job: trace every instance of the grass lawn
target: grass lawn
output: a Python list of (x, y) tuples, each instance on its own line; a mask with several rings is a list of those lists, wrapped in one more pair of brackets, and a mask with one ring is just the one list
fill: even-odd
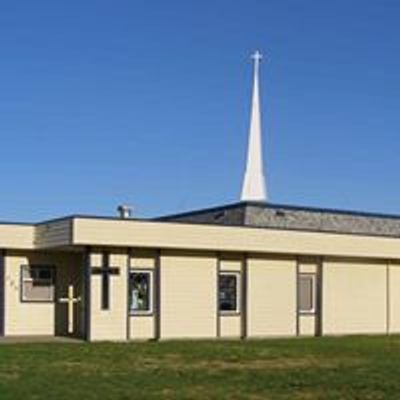
[(356, 337), (242, 341), (154, 342), (123, 344), (109, 343), (87, 344), (0, 344), (0, 399), (47, 399), (51, 400), (132, 399), (315, 399), (400, 399), (400, 337), (382, 337)]

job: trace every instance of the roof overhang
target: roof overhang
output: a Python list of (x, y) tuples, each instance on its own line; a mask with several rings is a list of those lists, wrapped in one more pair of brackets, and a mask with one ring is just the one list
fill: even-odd
[(394, 259), (400, 259), (400, 238), (302, 231), (208, 225), (173, 222), (140, 220), (125, 220), (77, 216), (53, 221), (37, 225), (24, 225), (0, 224), (0, 248), (11, 249), (26, 249), (30, 250), (72, 249), (85, 246), (100, 247), (173, 249), (241, 252), (264, 253), (274, 253), (298, 255), (320, 255)]
[(35, 226), (26, 224), (14, 224), (0, 223), (0, 248), (5, 249), (14, 249), (16, 248), (31, 249), (35, 248), (34, 243)]
[(157, 248), (220, 251), (265, 253), (278, 253), (298, 255), (321, 255), (396, 259), (400, 259), (400, 238), (396, 238), (347, 234), (340, 234), (259, 228), (222, 226), (167, 222), (76, 218), (73, 222), (72, 245), (77, 246), (103, 246)]

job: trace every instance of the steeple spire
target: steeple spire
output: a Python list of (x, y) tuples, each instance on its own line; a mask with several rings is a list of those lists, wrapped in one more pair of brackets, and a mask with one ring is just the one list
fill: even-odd
[(245, 174), (242, 188), (241, 201), (256, 201), (265, 202), (267, 199), (265, 180), (263, 170), (262, 141), (261, 117), (260, 113), (259, 78), (259, 67), (262, 56), (258, 50), (251, 57), (254, 61), (254, 76), (252, 102), (251, 116), (248, 147), (247, 160)]

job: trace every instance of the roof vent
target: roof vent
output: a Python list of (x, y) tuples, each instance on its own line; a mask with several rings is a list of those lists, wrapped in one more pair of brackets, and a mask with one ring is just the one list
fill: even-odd
[(120, 218), (123, 219), (127, 219), (131, 218), (132, 214), (132, 209), (130, 206), (126, 205), (119, 205), (117, 208), (118, 213)]
[(222, 211), (214, 215), (214, 220), (219, 220), (223, 218), (224, 216), (225, 218), (226, 212), (224, 211)]

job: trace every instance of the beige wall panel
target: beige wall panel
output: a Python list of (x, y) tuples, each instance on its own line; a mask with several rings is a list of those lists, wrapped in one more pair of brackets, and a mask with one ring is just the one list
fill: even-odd
[(0, 248), (7, 249), (34, 249), (34, 241), (35, 227), (32, 225), (20, 225), (4, 224), (0, 224)]
[(217, 263), (216, 256), (211, 254), (194, 254), (174, 252), (168, 253), (161, 252), (160, 278), (161, 282), (161, 338), (204, 338), (216, 336), (216, 301), (217, 290), (216, 267)]
[(25, 303), (21, 302), (21, 265), (25, 265), (30, 263), (30, 259), (34, 258), (37, 264), (36, 256), (30, 255), (10, 255), (6, 256), (5, 262), (6, 268), (6, 275), (5, 280), (6, 284), (5, 293), (5, 335), (54, 335), (55, 331), (55, 303)]
[[(64, 229), (60, 221), (36, 226), (32, 225), (0, 224), (0, 248), (19, 249), (44, 248), (48, 246), (62, 246), (70, 244), (80, 245), (149, 248), (162, 248), (219, 251), (276, 253), (302, 255), (327, 255), (345, 257), (354, 257), (400, 259), (399, 239), (397, 238), (287, 230), (264, 229), (245, 227), (234, 227), (179, 223), (150, 221), (85, 218), (79, 217), (73, 219), (71, 228)], [(43, 231), (43, 226), (51, 226), (50, 235)], [(35, 235), (38, 239), (35, 245)]]
[(77, 218), (74, 222), (74, 243), (82, 245), (109, 245), (129, 247), (178, 248), (182, 249), (266, 253), (304, 255), (311, 254), (355, 257), (384, 258), (399, 259), (400, 255), (399, 239), (381, 237), (313, 232), (218, 226), (150, 221), (124, 220), (106, 220)]
[(299, 332), (300, 336), (314, 336), (315, 334), (315, 325), (316, 321), (315, 318), (317, 318), (313, 315), (300, 315), (299, 318)]
[(142, 269), (140, 268), (149, 269), (154, 269), (156, 265), (156, 261), (157, 255), (155, 251), (147, 250), (134, 250), (132, 253), (132, 258), (131, 256), (130, 264), (131, 268), (135, 268)]
[[(66, 329), (66, 309), (61, 305), (57, 303), (59, 297), (65, 295), (63, 290), (69, 283), (75, 284), (78, 290), (80, 290), (80, 270), (82, 259), (80, 255), (64, 253), (38, 253), (25, 251), (27, 252), (9, 252), (5, 259), (6, 275), (5, 300), (5, 335), (53, 335), (60, 332), (61, 329)], [(21, 265), (27, 265), (34, 264), (54, 265), (56, 268), (56, 291), (55, 302), (49, 303), (21, 302)], [(77, 281), (70, 282), (70, 280), (76, 279)], [(83, 329), (79, 325), (77, 329)], [(79, 319), (77, 315), (77, 324)]]
[(248, 325), (247, 332), (249, 337), (274, 336), (296, 335), (296, 259), (272, 258), (248, 258)]
[(236, 257), (222, 256), (220, 259), (220, 270), (223, 271), (230, 271), (241, 272), (243, 261), (241, 258)]
[(94, 250), (90, 255), (89, 257), (90, 261), (90, 265), (93, 266), (101, 266), (102, 264), (102, 253), (99, 251), (94, 252)]
[(323, 268), (323, 317), (322, 326), (324, 334), (347, 334), (370, 333), (386, 333), (386, 267), (385, 263), (344, 260), (325, 260)]
[(151, 339), (155, 337), (154, 316), (144, 316), (136, 317), (132, 316), (130, 319), (130, 339), (135, 340), (142, 340)]
[[(101, 310), (101, 302), (102, 290), (101, 292), (102, 279), (101, 275), (91, 274), (91, 308), (90, 331), (90, 340), (96, 341), (101, 340), (127, 340), (127, 309), (128, 305), (127, 294), (127, 254), (118, 254), (114, 253), (110, 255), (110, 265), (119, 267), (119, 275), (114, 275), (110, 276), (110, 306), (109, 310)], [(91, 267), (98, 267), (102, 265), (102, 256), (97, 253), (91, 256)]]
[(389, 267), (389, 296), (388, 300), (389, 306), (389, 329), (390, 333), (400, 333), (400, 264), (391, 263)]
[(241, 336), (241, 319), (240, 315), (221, 315), (220, 318), (220, 337), (225, 338), (237, 338)]
[(302, 273), (317, 273), (318, 265), (316, 262), (304, 262), (300, 260), (299, 263), (299, 272)]

